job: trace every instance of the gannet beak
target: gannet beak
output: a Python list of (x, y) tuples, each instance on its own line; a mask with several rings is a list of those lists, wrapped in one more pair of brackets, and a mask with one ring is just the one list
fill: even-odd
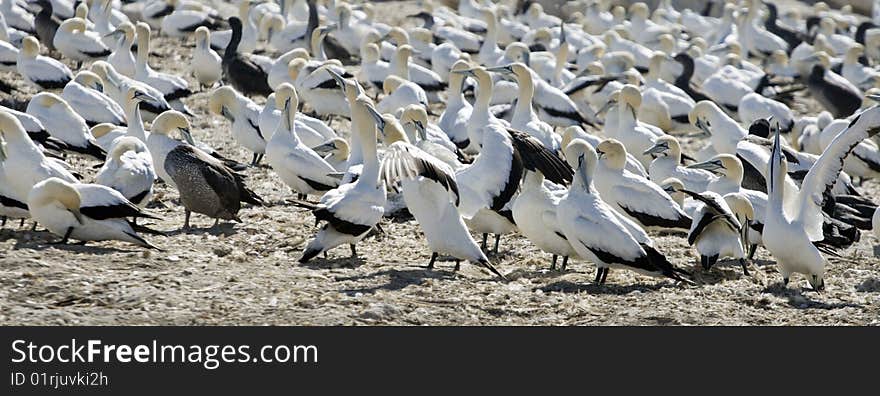
[(867, 98), (877, 102), (880, 102), (880, 94), (866, 94), (866, 96)]
[(599, 115), (605, 112), (611, 108), (616, 102), (615, 100), (610, 100), (604, 104), (596, 113), (596, 115)]
[(509, 65), (505, 65), (503, 66), (499, 66), (488, 68), (487, 67), (486, 71), (491, 72), (507, 74), (513, 74), (512, 69)]
[(663, 142), (656, 144), (651, 147), (643, 152), (643, 155), (651, 155), (657, 153), (661, 153), (668, 149), (668, 145), (664, 142)]
[(704, 133), (700, 135), (707, 136), (711, 136), (711, 132), (708, 127), (702, 120), (701, 118), (697, 118), (696, 123), (695, 121), (695, 126), (703, 132)]
[(460, 74), (464, 75), (469, 76), (475, 77), (474, 69), (466, 69), (464, 70), (458, 70), (452, 71), (453, 73)]
[(122, 30), (118, 29), (115, 30), (110, 32), (103, 35), (102, 37), (114, 37), (116, 36), (124, 33)]
[(195, 142), (192, 136), (189, 128), (180, 128), (180, 130), (186, 142), (191, 145), (195, 146)]
[(386, 123), (381, 114), (372, 106), (366, 106), (366, 107), (373, 119), (379, 131), (384, 133), (384, 128)]
[(330, 68), (328, 67), (324, 69), (334, 78), (334, 79), (341, 88), (344, 94), (345, 90), (345, 85), (343, 77)]
[(333, 23), (326, 25), (324, 28), (324, 32), (326, 32), (328, 33), (338, 28), (338, 24), (334, 23)]
[(84, 225), (84, 221), (80, 212), (79, 209), (69, 209), (68, 211), (72, 214), (80, 225)]
[(713, 173), (717, 173), (716, 171), (725, 168), (719, 163), (721, 161), (713, 160), (708, 161), (696, 163), (686, 166), (686, 168), (695, 169), (699, 169), (708, 171)]
[(421, 139), (423, 140), (427, 140), (427, 134), (425, 126), (423, 125), (421, 121), (414, 121), (414, 123)]
[(326, 154), (330, 152), (336, 148), (332, 141), (330, 142), (324, 143), (320, 145), (313, 147), (312, 150), (320, 154)]

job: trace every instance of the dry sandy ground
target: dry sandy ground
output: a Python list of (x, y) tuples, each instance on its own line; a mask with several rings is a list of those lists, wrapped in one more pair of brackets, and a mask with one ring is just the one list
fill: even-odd
[[(872, 256), (872, 246), (879, 243), (873, 235), (864, 232), (861, 242), (843, 253), (844, 259), (832, 259), (823, 294), (807, 291), (803, 278), (794, 278), (789, 288), (782, 288), (773, 260), (761, 249), (749, 277), (742, 276), (738, 266), (723, 264), (707, 273), (695, 272), (701, 286), (689, 287), (620, 270), (611, 273), (605, 286), (593, 285), (595, 266), (587, 262), (572, 262), (566, 272), (548, 271), (550, 257), (519, 236), (504, 236), (500, 255), (490, 258), (512, 280), (503, 283), (476, 267), (464, 264), (458, 273), (452, 273), (452, 263), (440, 263), (433, 272), (423, 269), (430, 255), (417, 223), (382, 221), (386, 234), (365, 239), (359, 246), (360, 259), (350, 259), (347, 246), (330, 252), (329, 257), (300, 266), (296, 261), (306, 241), (315, 231), (312, 214), (282, 202), (293, 195), (268, 168), (248, 169), (248, 184), (272, 204), (262, 208), (245, 208), (241, 214), (244, 224), (223, 224), (212, 228), (213, 220), (194, 216), (195, 231), (182, 232), (183, 211), (174, 192), (159, 184), (152, 213), (164, 218), (150, 226), (169, 232), (169, 236), (148, 238), (164, 251), (146, 251), (116, 242), (59, 246), (47, 244), (59, 238), (39, 229), (34, 233), (10, 221), (0, 233), (0, 323), (20, 325), (247, 325), (357, 325), (696, 325), (880, 324), (880, 261)], [(232, 142), (227, 121), (207, 113), (207, 94), (199, 93), (186, 100), (195, 113), (194, 134), (232, 158), (247, 162), (251, 155)], [(190, 58), (191, 41), (181, 48), (179, 40), (159, 39), (152, 62), (163, 71), (183, 72)], [(655, 235), (659, 247), (676, 265), (692, 268), (695, 258), (682, 235)], [(72, 156), (73, 165), (92, 174), (93, 161)], [(875, 197), (880, 188), (876, 182), (867, 182), (865, 191)], [(28, 96), (35, 92), (16, 83)], [(15, 75), (1, 74), (0, 78), (17, 79)], [(333, 126), (348, 129), (347, 121)], [(686, 147), (695, 148), (694, 142), (686, 139)]]

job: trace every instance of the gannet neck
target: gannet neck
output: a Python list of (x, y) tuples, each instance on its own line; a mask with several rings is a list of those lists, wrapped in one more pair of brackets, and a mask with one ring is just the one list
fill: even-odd
[(362, 156), (363, 168), (362, 174), (358, 180), (366, 182), (373, 186), (378, 185), (379, 165), (377, 156), (376, 127), (368, 111), (364, 105), (356, 102), (352, 109), (352, 122), (354, 134), (359, 137), (360, 152)]
[(534, 84), (532, 76), (527, 70), (525, 74), (517, 75), (518, 93), (517, 103), (514, 112), (514, 118), (518, 120), (522, 120), (529, 121), (533, 116), (533, 111), (532, 104), (534, 93)]
[(145, 143), (147, 139), (141, 115), (139, 110), (140, 102), (135, 100), (133, 100), (128, 103), (126, 107), (127, 133), (128, 135), (139, 139)]
[(447, 107), (459, 107), (465, 99), (462, 91), (465, 77), (464, 75), (457, 73), (449, 73), (449, 82), (447, 94)]
[(145, 31), (141, 31), (137, 36), (138, 45), (138, 49), (136, 61), (136, 67), (138, 71), (146, 70), (147, 66), (147, 62), (149, 54), (150, 48), (150, 39), (148, 34), (140, 34)]
[(488, 73), (481, 73), (477, 78), (479, 92), (474, 104), (474, 112), (484, 113), (488, 113), (492, 96), (493, 84), (492, 80)]

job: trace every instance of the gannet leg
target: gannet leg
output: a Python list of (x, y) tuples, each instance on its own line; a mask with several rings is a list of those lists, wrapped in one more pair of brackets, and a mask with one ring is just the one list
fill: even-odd
[(438, 253), (434, 252), (433, 252), (430, 260), (426, 268), (430, 270), (433, 269), (435, 261), (438, 256)]
[(556, 269), (556, 265), (558, 257), (555, 253), (553, 256), (552, 263), (550, 268), (551, 270), (555, 270)]
[(567, 262), (569, 258), (568, 256), (564, 256), (563, 259), (561, 267), (561, 271), (565, 271), (567, 266)]
[(484, 252), (487, 248), (487, 243), (488, 233), (484, 233), (483, 236), (481, 247)]
[(183, 228), (183, 229), (187, 230), (190, 229), (190, 217), (191, 213), (189, 210), (185, 210), (185, 222)]
[(70, 236), (71, 235), (74, 228), (72, 227), (68, 227), (63, 238), (59, 241), (51, 243), (49, 244), (56, 245), (60, 245), (67, 244)]
[(741, 266), (743, 270), (743, 274), (746, 276), (750, 276), (747, 266), (748, 266), (747, 262), (744, 258), (740, 258), (739, 261)]
[(496, 255), (498, 254), (498, 250), (500, 238), (501, 236), (500, 234), (496, 234), (495, 237), (495, 241), (493, 250), (493, 254)]
[(350, 243), (351, 254), (351, 258), (357, 258), (357, 256), (356, 245), (352, 243), (351, 245)]

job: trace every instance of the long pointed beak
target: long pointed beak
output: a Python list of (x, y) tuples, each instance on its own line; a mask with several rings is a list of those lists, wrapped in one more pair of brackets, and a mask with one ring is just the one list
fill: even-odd
[(667, 148), (666, 144), (656, 144), (651, 147), (643, 152), (643, 155), (647, 155), (664, 152)]
[(80, 225), (84, 225), (84, 221), (82, 215), (79, 210), (80, 209), (69, 209), (68, 211), (73, 215)]
[(466, 69), (464, 70), (455, 70), (451, 72), (453, 73), (460, 74), (468, 76), (472, 76), (475, 77), (474, 69)]
[(325, 67), (325, 69), (337, 83), (341, 88), (343, 90), (343, 94), (345, 91), (345, 87), (344, 78), (336, 72), (329, 67)]
[(420, 139), (425, 140), (427, 140), (427, 134), (425, 126), (421, 121), (414, 121), (416, 128), (419, 133)]
[(719, 165), (715, 160), (708, 161), (696, 163), (686, 166), (686, 168), (695, 169), (699, 169), (709, 171), (714, 173), (718, 170), (724, 168)]
[(485, 70), (488, 72), (500, 73), (507, 74), (511, 74), (513, 73), (509, 65), (505, 65), (503, 66), (499, 66), (488, 68)]
[(124, 33), (122, 30), (118, 29), (115, 30), (110, 32), (103, 35), (102, 37), (116, 37), (116, 36)]
[(372, 106), (366, 106), (367, 109), (374, 120), (375, 123), (377, 127), (380, 131), (383, 131), (386, 123), (381, 114)]
[(866, 94), (866, 96), (867, 98), (877, 102), (880, 102), (880, 94)]
[(313, 151), (320, 154), (326, 154), (336, 149), (335, 145), (331, 142), (327, 142), (319, 145), (312, 148)]
[(180, 128), (180, 130), (183, 136), (185, 141), (189, 144), (195, 146), (195, 142), (193, 136), (192, 138), (191, 132), (189, 128)]
[(603, 113), (610, 109), (616, 102), (615, 100), (610, 100), (604, 104), (596, 113), (596, 115), (602, 114)]

